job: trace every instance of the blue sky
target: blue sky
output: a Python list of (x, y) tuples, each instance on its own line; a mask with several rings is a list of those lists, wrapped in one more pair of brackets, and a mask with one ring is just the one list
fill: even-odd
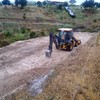
[[(80, 4), (86, 0), (75, 0), (78, 2), (75, 4)], [(69, 2), (71, 0), (49, 0), (52, 1), (65, 1)], [(29, 1), (45, 1), (43, 0), (26, 0)], [(100, 0), (95, 0), (96, 2), (100, 2)], [(9, 0), (13, 2), (14, 1), (16, 0)], [(0, 0), (1, 1), (3, 0)]]

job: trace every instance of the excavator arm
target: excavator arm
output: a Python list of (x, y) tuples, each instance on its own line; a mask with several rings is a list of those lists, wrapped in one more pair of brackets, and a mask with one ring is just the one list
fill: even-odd
[(45, 53), (46, 53), (46, 57), (51, 57), (52, 51), (53, 53), (52, 47), (53, 49), (53, 42), (58, 50), (57, 40), (56, 42), (56, 36), (52, 33), (50, 33), (49, 36), (49, 44), (48, 48)]

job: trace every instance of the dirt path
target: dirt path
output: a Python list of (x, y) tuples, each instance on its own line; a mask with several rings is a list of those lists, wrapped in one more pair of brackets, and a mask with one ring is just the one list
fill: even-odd
[[(24, 41), (19, 41), (12, 44), (6, 47), (0, 48), (0, 97), (4, 96), (5, 95), (19, 86), (27, 82), (32, 79), (38, 75), (40, 75), (46, 72), (52, 68), (56, 65), (59, 64), (70, 55), (70, 52), (60, 51), (61, 50), (56, 50), (54, 46), (52, 57), (53, 58), (46, 58), (44, 53), (48, 45), (48, 37), (39, 37), (41, 38), (32, 39)], [(84, 33), (78, 32), (80, 33), (75, 33), (75, 36), (79, 39), (81, 39), (82, 43), (81, 45), (85, 44), (92, 36), (94, 36), (93, 34), (89, 33)], [(74, 53), (75, 52), (77, 48), (74, 48), (72, 52)]]
[[(39, 19), (35, 20), (37, 19), (27, 19), (15, 18), (0, 18), (0, 22), (1, 21), (5, 22), (3, 21), (12, 22), (10, 21), (20, 22), (32, 22), (38, 24), (40, 23), (40, 20)], [(62, 23), (63, 24), (67, 22), (63, 21), (62, 21), (50, 19), (41, 19), (45, 22), (52, 23)]]

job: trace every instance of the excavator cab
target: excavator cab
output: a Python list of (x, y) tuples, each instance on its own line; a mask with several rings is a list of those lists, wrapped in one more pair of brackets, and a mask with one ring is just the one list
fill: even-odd
[[(59, 35), (59, 39), (60, 37), (64, 43), (70, 42), (72, 40), (72, 36), (73, 38), (74, 36), (73, 32), (71, 28), (62, 28), (58, 29), (59, 33), (58, 37)], [(58, 41), (59, 41), (59, 40), (58, 39)]]
[(53, 44), (54, 42), (56, 49), (60, 49), (70, 51), (74, 48), (72, 47), (76, 47), (81, 44), (81, 41), (76, 39), (74, 36), (73, 30), (70, 28), (60, 28), (58, 29), (58, 33), (59, 34), (55, 35), (52, 33), (50, 33), (49, 38), (49, 45), (47, 50), (46, 51), (46, 56), (49, 57), (50, 57), (53, 50), (52, 51)]

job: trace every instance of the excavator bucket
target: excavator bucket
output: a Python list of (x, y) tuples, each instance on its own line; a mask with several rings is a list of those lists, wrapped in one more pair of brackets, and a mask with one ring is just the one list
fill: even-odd
[(50, 58), (51, 56), (52, 51), (53, 39), (53, 33), (50, 33), (49, 38), (49, 44), (48, 48), (45, 52), (45, 56)]
[(45, 56), (49, 58), (51, 57), (51, 50), (46, 50), (45, 52)]

